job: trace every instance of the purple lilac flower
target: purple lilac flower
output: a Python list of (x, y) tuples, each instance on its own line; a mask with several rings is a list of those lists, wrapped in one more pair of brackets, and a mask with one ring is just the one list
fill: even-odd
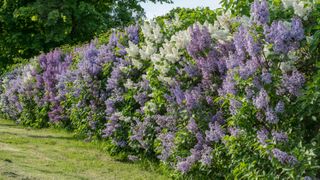
[(101, 72), (102, 68), (101, 62), (97, 62), (98, 56), (99, 51), (98, 50), (93, 43), (90, 43), (88, 46), (83, 49), (84, 58), (83, 60), (79, 62), (78, 67), (80, 71), (84, 76), (84, 73), (86, 73), (91, 76), (95, 76), (99, 74)]
[(128, 27), (127, 26), (126, 30), (129, 40), (135, 44), (138, 44), (139, 42), (139, 26), (137, 25), (132, 25)]
[(177, 85), (173, 88), (171, 88), (171, 91), (175, 98), (177, 103), (179, 104), (177, 105), (182, 105), (183, 102), (185, 98), (185, 95), (183, 91), (181, 90), (180, 85)]
[(235, 33), (234, 39), (234, 43), (236, 50), (237, 54), (237, 58), (238, 57), (240, 61), (238, 62), (242, 62), (245, 58), (246, 48), (246, 44), (245, 40), (247, 35), (247, 30), (244, 26), (240, 26), (237, 33)]
[(271, 73), (270, 73), (266, 71), (264, 71), (261, 75), (261, 79), (264, 83), (269, 84), (272, 82), (272, 78)]
[[(202, 148), (193, 148), (190, 150), (191, 154), (188, 158), (187, 156), (187, 161), (188, 161), (192, 164), (193, 164), (201, 159), (201, 153), (203, 148), (201, 143), (201, 146), (198, 146)], [(196, 147), (198, 145), (197, 143)]]
[(106, 114), (110, 115), (115, 112), (116, 108), (115, 110), (115, 101), (111, 99), (109, 99), (105, 101), (106, 109)]
[(111, 75), (111, 76), (107, 81), (107, 89), (108, 91), (114, 89), (116, 89), (117, 88), (119, 84), (119, 80), (121, 77), (121, 72), (122, 74), (120, 67), (121, 67), (120, 65), (116, 67), (112, 70)]
[(233, 74), (228, 74), (226, 78), (224, 79), (222, 84), (222, 88), (218, 90), (220, 96), (224, 96), (228, 94), (233, 94), (234, 96), (237, 92), (235, 87), (235, 83), (233, 78), (232, 75)]
[(281, 162), (281, 164), (286, 164), (291, 165), (291, 166), (296, 164), (298, 162), (296, 158), (294, 156), (290, 155), (287, 154), (287, 153), (280, 150), (276, 148), (272, 150), (273, 156)]
[(277, 124), (279, 120), (275, 112), (270, 108), (269, 107), (266, 111), (266, 119), (269, 123), (273, 124)]
[(240, 129), (236, 127), (229, 127), (228, 130), (231, 135), (232, 136), (237, 137), (240, 133)]
[(198, 130), (198, 127), (194, 119), (192, 117), (189, 121), (188, 126), (187, 124), (187, 129), (194, 134), (196, 134)]
[(279, 113), (283, 113), (285, 108), (285, 105), (283, 101), (279, 101), (276, 106), (275, 108), (275, 112)]
[(189, 163), (189, 162), (185, 160), (186, 161), (182, 161), (177, 164), (177, 170), (178, 170), (183, 173), (185, 173), (189, 171), (191, 167), (191, 163)]
[(267, 23), (269, 19), (269, 13), (268, 4), (266, 0), (262, 0), (261, 3), (259, 0), (255, 0), (253, 4), (251, 6), (251, 17), (253, 18), (253, 22), (254, 22), (259, 25), (263, 25)]
[(247, 86), (246, 86), (245, 90), (247, 99), (251, 99), (253, 97), (254, 93), (253, 89)]
[(297, 18), (292, 18), (291, 28), (287, 26), (286, 26), (284, 22), (280, 21), (274, 21), (270, 27), (265, 26), (265, 29), (266, 39), (268, 42), (273, 44), (273, 48), (276, 53), (285, 53), (285, 54), (292, 50), (296, 50), (299, 46), (299, 42), (303, 39), (304, 39), (304, 32), (301, 20)]
[(186, 104), (188, 108), (188, 109), (192, 109), (197, 107), (199, 104), (199, 100), (200, 100), (202, 96), (201, 93), (201, 89), (198, 87), (194, 88), (192, 90), (188, 90), (185, 92)]
[(225, 61), (227, 69), (233, 69), (237, 67), (242, 64), (243, 64), (243, 60), (245, 59), (241, 59), (239, 55), (230, 53), (229, 57), (226, 61), (226, 63)]
[(197, 66), (189, 64), (190, 65), (185, 65), (184, 69), (187, 73), (189, 76), (190, 77), (194, 77), (199, 75), (199, 72)]
[(161, 128), (171, 128), (169, 129), (175, 128), (176, 120), (176, 118), (172, 116), (158, 115), (155, 116), (156, 122)]
[(234, 99), (230, 99), (230, 103), (229, 110), (232, 115), (236, 115), (237, 114), (237, 110), (241, 108), (242, 104), (240, 101)]
[(213, 149), (209, 146), (207, 145), (203, 145), (203, 148), (200, 162), (204, 165), (209, 166), (211, 164), (212, 160), (212, 156), (211, 154)]
[(261, 83), (260, 78), (256, 77), (253, 78), (253, 83), (254, 87), (258, 89), (262, 89), (263, 85), (262, 87), (262, 81)]
[(264, 128), (258, 131), (257, 132), (257, 137), (259, 142), (263, 145), (267, 145), (266, 140), (268, 140), (268, 134), (269, 134), (267, 130)]
[(296, 41), (300, 41), (304, 39), (305, 38), (303, 26), (302, 22), (300, 18), (295, 17), (295, 18), (292, 19), (291, 27), (292, 25), (291, 33), (291, 37), (293, 37)]
[(64, 60), (61, 50), (57, 49), (45, 55), (44, 54), (39, 57), (39, 64), (43, 71), (42, 75), (36, 78), (40, 81), (37, 83), (43, 83), (45, 94), (43, 101), (46, 102), (51, 103), (52, 106), (51, 111), (48, 115), (49, 115), (50, 120), (54, 122), (60, 121), (62, 118), (61, 113), (62, 115), (63, 110), (61, 106), (60, 107), (60, 102), (57, 98), (58, 93), (58, 89), (57, 86), (59, 82), (59, 75), (65, 73), (71, 63), (71, 59), (68, 55)]
[(256, 72), (260, 65), (257, 58), (252, 58), (254, 59), (249, 60), (244, 64), (240, 65), (239, 74), (240, 75), (242, 79), (246, 79), (250, 76), (254, 74)]
[(120, 141), (116, 141), (115, 145), (116, 143), (117, 146), (122, 148), (126, 146), (127, 144), (127, 142), (123, 140), (118, 140)]
[(222, 111), (218, 111), (213, 117), (212, 115), (211, 122), (217, 122), (221, 124), (225, 123), (225, 119), (224, 119)]
[(273, 139), (277, 142), (288, 142), (288, 137), (286, 133), (282, 132), (273, 131), (272, 133)]
[(139, 142), (142, 147), (142, 148), (147, 149), (148, 147), (147, 143), (145, 143), (144, 138), (147, 132), (147, 129), (150, 128), (149, 124), (150, 126), (151, 119), (150, 117), (146, 117), (142, 122), (138, 120), (136, 120), (136, 126), (135, 124), (132, 128), (132, 136), (129, 138), (133, 141), (135, 140)]
[(148, 93), (146, 92), (142, 92), (140, 93), (136, 93), (138, 94), (134, 95), (134, 99), (142, 106), (146, 103), (144, 102), (147, 102), (148, 98)]
[(204, 26), (202, 30), (198, 25), (195, 25), (195, 26), (191, 28), (191, 33), (190, 31), (191, 36), (191, 40), (190, 43), (187, 48), (188, 53), (195, 59), (197, 59), (199, 56), (199, 52), (205, 51), (211, 47), (211, 37), (209, 32), (207, 28), (205, 27)]
[(266, 91), (267, 90), (261, 89), (257, 97), (254, 98), (254, 102), (253, 102), (256, 108), (259, 109), (266, 109), (268, 107), (269, 103), (269, 97)]
[(257, 42), (256, 43), (256, 39), (255, 41), (253, 37), (249, 32), (247, 32), (246, 41), (246, 46), (248, 54), (252, 57), (256, 57), (259, 52), (260, 52), (261, 48), (261, 44)]
[(209, 127), (210, 129), (205, 132), (206, 136), (206, 140), (209, 142), (217, 142), (222, 139), (225, 135), (225, 133), (221, 126), (218, 122), (213, 122), (215, 123), (209, 123)]
[(168, 159), (170, 156), (172, 152), (172, 150), (174, 147), (174, 142), (175, 134), (170, 132), (169, 133), (163, 134), (161, 134), (158, 136), (161, 141), (163, 149), (161, 153), (162, 154), (158, 156), (158, 158), (164, 161)]
[(234, 39), (234, 44), (236, 48), (237, 56), (238, 54), (237, 58), (239, 59), (239, 62), (243, 62), (244, 58), (245, 60), (246, 52), (252, 57), (256, 57), (256, 55), (260, 52), (261, 48), (261, 47), (260, 43), (256, 42), (251, 34), (249, 33), (247, 28), (243, 26), (240, 26), (237, 33), (235, 34)]
[(103, 131), (103, 137), (108, 137), (112, 135), (116, 130), (119, 126), (118, 122), (120, 117), (118, 114), (112, 114), (110, 118), (109, 117), (109, 122), (105, 124), (106, 128)]
[(284, 74), (282, 77), (282, 86), (287, 89), (288, 92), (293, 95), (298, 96), (300, 93), (300, 91), (299, 91), (302, 87), (305, 81), (304, 75), (299, 72), (295, 70), (296, 71), (293, 71), (291, 75)]

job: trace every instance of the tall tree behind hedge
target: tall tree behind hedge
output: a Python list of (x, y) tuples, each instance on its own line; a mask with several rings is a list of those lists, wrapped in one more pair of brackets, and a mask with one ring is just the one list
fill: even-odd
[[(90, 39), (96, 34), (111, 28), (123, 26), (145, 15), (143, 9), (139, 4), (148, 0), (28, 0), (0, 0), (0, 66), (6, 64), (12, 63), (12, 59), (17, 57), (24, 58), (29, 58), (37, 54), (41, 51), (47, 51), (52, 48), (64, 44), (71, 43), (69, 44), (85, 41)], [(172, 0), (149, 0), (152, 2), (169, 2)]]

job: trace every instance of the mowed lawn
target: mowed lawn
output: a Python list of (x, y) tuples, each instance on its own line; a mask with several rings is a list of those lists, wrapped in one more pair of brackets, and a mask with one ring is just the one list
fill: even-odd
[(168, 179), (168, 177), (162, 176), (154, 171), (144, 168), (140, 165), (136, 164), (116, 161), (100, 150), (92, 143), (87, 143), (73, 138), (72, 134), (54, 129), (34, 129), (21, 127), (16, 125), (10, 121), (0, 120), (0, 179), (45, 179), (43, 180), (56, 179), (58, 180), (65, 179), (69, 180), (74, 179), (112, 179), (117, 180), (128, 179)]

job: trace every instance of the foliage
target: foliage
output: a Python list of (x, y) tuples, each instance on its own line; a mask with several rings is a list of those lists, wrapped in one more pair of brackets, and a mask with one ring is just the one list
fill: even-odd
[[(121, 27), (136, 21), (144, 15), (144, 11), (140, 5), (141, 2), (145, 2), (145, 0), (126, 1), (102, 0), (95, 1), (73, 0), (66, 1), (58, 0), (52, 0), (46, 1), (40, 0), (24, 1), (20, 0), (12, 1), (5, 0), (0, 2), (0, 67), (3, 68), (8, 64), (12, 64), (12, 58), (29, 58), (35, 55), (38, 55), (40, 51), (46, 52), (55, 47), (65, 44), (72, 44), (89, 40), (96, 35), (110, 28)], [(149, 0), (152, 2), (170, 2), (170, 0)]]

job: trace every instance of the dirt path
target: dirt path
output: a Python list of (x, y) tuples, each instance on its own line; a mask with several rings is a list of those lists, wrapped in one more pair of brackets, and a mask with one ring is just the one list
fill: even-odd
[(101, 151), (91, 143), (87, 143), (74, 139), (71, 134), (51, 129), (45, 129), (37, 130), (18, 126), (9, 121), (0, 120), (0, 179), (55, 179), (59, 180), (64, 179), (112, 179), (116, 180), (129, 179), (168, 179), (154, 172), (150, 172), (143, 170), (140, 166), (136, 164), (119, 162), (114, 160)]

